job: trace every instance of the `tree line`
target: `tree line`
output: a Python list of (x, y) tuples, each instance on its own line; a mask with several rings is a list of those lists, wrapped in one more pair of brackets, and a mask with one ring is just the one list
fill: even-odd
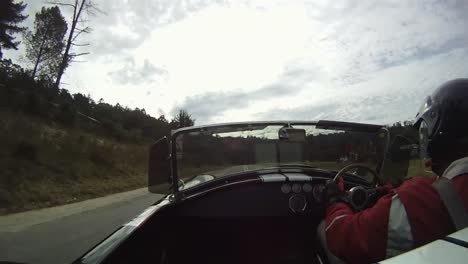
[(141, 142), (147, 139), (156, 139), (160, 137), (170, 135), (170, 130), (193, 125), (195, 120), (183, 109), (169, 122), (163, 114), (157, 118), (151, 116), (143, 109), (138, 108), (132, 109), (119, 104), (113, 105), (107, 103), (102, 99), (96, 102), (90, 96), (79, 93), (72, 94), (67, 89), (58, 89), (51, 80), (39, 78), (33, 79), (27, 70), (9, 60), (0, 60), (0, 109), (24, 113), (42, 119), (47, 122), (89, 131), (100, 135), (112, 137), (119, 141), (136, 142)]

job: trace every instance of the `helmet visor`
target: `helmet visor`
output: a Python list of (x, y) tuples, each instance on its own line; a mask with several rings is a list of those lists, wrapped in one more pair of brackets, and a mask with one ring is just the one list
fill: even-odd
[(427, 124), (423, 119), (419, 127), (419, 137), (420, 155), (421, 159), (425, 160), (426, 159), (430, 159), (430, 157), (428, 153), (427, 148), (429, 141), (429, 133)]
[(432, 104), (432, 99), (429, 95), (428, 97), (426, 97), (425, 101), (421, 106), (417, 114), (416, 115), (416, 121), (418, 121), (418, 119), (422, 118), (427, 111), (431, 108)]

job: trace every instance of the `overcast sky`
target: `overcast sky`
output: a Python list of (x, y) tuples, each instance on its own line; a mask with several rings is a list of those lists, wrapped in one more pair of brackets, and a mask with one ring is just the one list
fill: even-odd
[[(72, 64), (65, 74), (63, 88), (91, 95), (96, 101), (101, 98), (110, 103), (142, 108), (155, 117), (164, 114), (169, 117), (183, 107), (196, 118), (198, 124), (234, 121), (284, 119), (303, 119), (307, 120), (328, 119), (386, 124), (413, 118), (423, 99), (441, 83), (450, 79), (468, 76), (468, 1), (400, 1), (308, 1), (172, 0), (102, 0), (96, 2), (107, 15), (99, 14), (91, 19), (90, 26), (95, 30), (82, 41), (92, 43), (87, 49), (92, 54), (81, 58), (87, 62)], [(25, 24), (32, 25), (34, 15), (44, 3), (39, 0), (26, 0), (29, 17)], [(17, 60), (22, 52), (18, 51), (6, 51), (5, 56)], [(71, 11), (61, 7), (63, 15), (68, 16)]]

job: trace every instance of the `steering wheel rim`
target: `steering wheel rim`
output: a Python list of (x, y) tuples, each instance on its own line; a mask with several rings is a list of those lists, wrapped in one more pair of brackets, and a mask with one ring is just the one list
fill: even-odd
[(337, 183), (338, 178), (340, 177), (346, 172), (352, 169), (361, 168), (365, 169), (368, 171), (372, 174), (373, 174), (375, 180), (375, 184), (378, 184), (379, 182), (379, 177), (377, 172), (373, 169), (367, 165), (362, 163), (354, 163), (344, 167), (339, 171), (337, 173), (333, 179), (333, 183)]

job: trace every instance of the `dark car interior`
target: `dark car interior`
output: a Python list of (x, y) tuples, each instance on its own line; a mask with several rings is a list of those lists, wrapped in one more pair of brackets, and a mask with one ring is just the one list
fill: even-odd
[[(163, 209), (143, 224), (116, 250), (106, 259), (105, 263), (267, 263), (325, 263), (316, 235), (317, 227), (324, 217), (325, 207), (316, 192), (325, 182), (325, 178), (313, 178), (306, 182), (264, 182), (260, 181), (238, 184), (208, 192), (203, 195)], [(307, 202), (304, 208), (302, 203), (303, 199)], [(354, 186), (348, 182), (346, 188)], [(301, 210), (294, 210), (298, 205)]]

